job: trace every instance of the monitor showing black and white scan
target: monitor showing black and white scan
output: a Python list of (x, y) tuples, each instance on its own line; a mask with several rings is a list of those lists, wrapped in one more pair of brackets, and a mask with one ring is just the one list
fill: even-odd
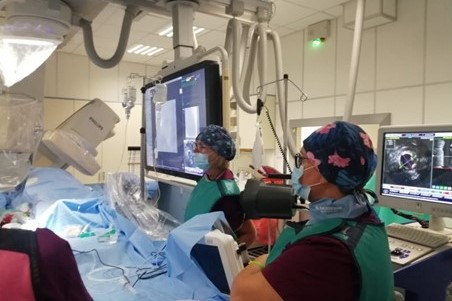
[(157, 84), (151, 83), (143, 87), (144, 99), (145, 138), (146, 169), (170, 175), (188, 179), (197, 180), (203, 175), (204, 171), (193, 164), (193, 148), (195, 139), (201, 128), (205, 127), (210, 124), (222, 125), (222, 89), (220, 72), (218, 63), (213, 61), (203, 61), (162, 78), (161, 84), (166, 85), (166, 99), (161, 99), (157, 92)]
[(410, 210), (416, 212), (429, 214), (440, 217), (452, 217), (452, 125), (417, 125), (415, 126), (387, 126), (379, 128), (378, 141), (378, 164), (376, 174), (376, 190), (381, 205), (396, 209)]

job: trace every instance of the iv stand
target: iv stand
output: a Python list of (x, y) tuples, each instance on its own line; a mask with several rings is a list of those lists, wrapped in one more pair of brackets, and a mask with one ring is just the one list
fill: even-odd
[[(281, 123), (283, 128), (283, 154), (282, 152), (284, 162), (283, 167), (283, 173), (286, 174), (288, 168), (291, 173), (290, 167), (288, 164), (287, 156), (288, 154), (288, 137), (289, 131), (287, 127), (288, 125), (288, 84), (289, 82), (293, 84), (301, 94), (299, 100), (303, 102), (307, 101), (308, 97), (294, 82), (290, 80), (288, 74), (284, 74), (282, 79), (280, 79), (266, 83), (257, 87), (258, 99), (259, 99), (261, 94), (260, 89), (268, 85), (282, 81), (284, 81), (284, 119)], [(257, 108), (257, 112), (260, 112), (261, 108)], [(263, 106), (263, 102), (260, 105)], [(257, 104), (259, 107), (259, 102)]]

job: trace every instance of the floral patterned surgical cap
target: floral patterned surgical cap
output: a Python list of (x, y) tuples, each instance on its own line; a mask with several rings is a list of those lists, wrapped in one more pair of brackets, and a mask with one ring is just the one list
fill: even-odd
[(356, 125), (348, 122), (338, 121), (326, 125), (316, 131), (303, 141), (303, 146), (306, 152), (307, 157), (315, 161), (318, 168), (323, 177), (329, 182), (334, 184), (346, 190), (351, 190), (363, 188), (363, 187), (371, 177), (376, 167), (376, 158), (370, 137), (365, 133), (363, 129)]
[(196, 138), (196, 140), (199, 140), (211, 148), (219, 155), (230, 161), (235, 157), (236, 151), (234, 142), (232, 138), (225, 128), (220, 126), (211, 124), (205, 128), (201, 130), (201, 131)]

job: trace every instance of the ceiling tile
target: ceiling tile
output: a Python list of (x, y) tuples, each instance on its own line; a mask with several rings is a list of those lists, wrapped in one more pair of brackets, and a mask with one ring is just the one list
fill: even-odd
[(155, 46), (156, 46), (168, 49), (172, 49), (173, 47), (173, 43), (172, 38), (170, 38), (162, 36), (152, 33), (151, 33), (135, 41), (135, 44), (139, 43), (140, 44)]
[(348, 0), (282, 0), (284, 1), (298, 5), (309, 8), (319, 11), (321, 11), (332, 8), (332, 7), (340, 5), (343, 3), (350, 1)]
[(228, 18), (221, 17), (208, 15), (203, 13), (199, 12), (195, 14), (194, 21), (193, 21), (195, 26), (202, 27), (208, 29), (215, 29), (224, 28), (226, 27), (229, 20)]
[(212, 45), (223, 46), (225, 41), (225, 39), (226, 33), (215, 30), (211, 30), (197, 37), (198, 43), (198, 44), (202, 46), (207, 45)]
[(283, 37), (292, 33), (296, 30), (289, 28), (288, 28), (284, 26), (279, 26), (279, 27), (272, 29), (274, 30), (278, 33), (279, 37)]
[(309, 16), (294, 22), (286, 24), (285, 26), (287, 27), (298, 31), (307, 28), (309, 25), (325, 20), (333, 19), (330, 15), (323, 13), (316, 13), (316, 14)]
[(117, 24), (117, 23), (121, 24), (123, 19), (124, 13), (124, 7), (116, 4), (110, 3), (99, 13), (93, 21), (94, 26), (95, 25), (101, 25), (106, 23), (113, 24)]
[(315, 10), (291, 3), (285, 1), (279, 0), (275, 1), (276, 5), (275, 9), (274, 14), (269, 24), (274, 24), (278, 26), (282, 26), (282, 25), (296, 21), (304, 17), (311, 15), (316, 12)]
[(337, 6), (335, 6), (331, 8), (324, 10), (324, 12), (333, 16), (338, 17), (342, 16), (343, 14), (343, 6), (341, 5)]
[(153, 14), (147, 14), (142, 17), (137, 18), (137, 20), (133, 22), (132, 29), (133, 30), (148, 32), (152, 32), (154, 33), (158, 31), (162, 28), (168, 25), (172, 24), (171, 18), (165, 17), (159, 17)]

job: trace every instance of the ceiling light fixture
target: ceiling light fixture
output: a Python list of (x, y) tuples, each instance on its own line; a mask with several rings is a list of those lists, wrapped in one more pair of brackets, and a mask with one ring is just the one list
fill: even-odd
[(139, 44), (133, 46), (126, 51), (129, 53), (143, 55), (151, 56), (163, 50), (163, 48), (153, 47), (141, 44)]
[(6, 87), (10, 87), (30, 74), (45, 62), (57, 47), (63, 40), (63, 38), (68, 32), (71, 25), (72, 11), (65, 3), (59, 0), (24, 0), (16, 1), (12, 0), (4, 3), (5, 17), (5, 23), (0, 28), (0, 75)]
[[(158, 33), (159, 36), (165, 36), (171, 38), (173, 35), (173, 27), (171, 26), (169, 26), (159, 32)], [(204, 31), (205, 29), (205, 28), (194, 26), (193, 25), (193, 30), (194, 34), (198, 34)]]

